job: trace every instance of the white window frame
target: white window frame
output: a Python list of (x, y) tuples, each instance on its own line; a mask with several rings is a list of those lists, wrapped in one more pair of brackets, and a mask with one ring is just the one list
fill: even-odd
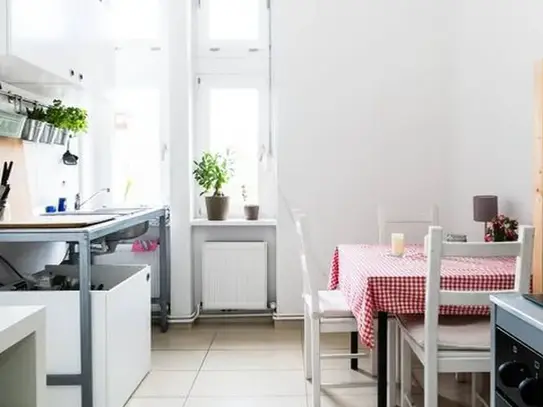
[(199, 57), (206, 58), (259, 58), (263, 55), (269, 56), (270, 30), (269, 18), (270, 8), (270, 0), (253, 0), (258, 2), (260, 7), (259, 20), (259, 38), (255, 41), (242, 41), (227, 40), (223, 41), (213, 40), (208, 36), (210, 15), (209, 6), (209, 0), (198, 0), (197, 25), (198, 25), (197, 32), (198, 43), (197, 52)]
[[(127, 76), (117, 81), (115, 88), (124, 89), (131, 89), (155, 87), (159, 90), (160, 98), (160, 121), (158, 135), (158, 140), (160, 151), (160, 200), (165, 204), (170, 204), (170, 164), (169, 149), (170, 137), (168, 129), (168, 119), (169, 87), (167, 81), (169, 75), (152, 70), (148, 70), (149, 66), (141, 65), (141, 75), (135, 77)], [(162, 66), (167, 63), (165, 51), (157, 47), (148, 47), (146, 43), (138, 46), (137, 42), (132, 45), (134, 46), (118, 48), (116, 52), (149, 52), (159, 60), (157, 66)], [(111, 173), (110, 185), (112, 185), (114, 177)]]
[[(210, 147), (209, 121), (210, 107), (209, 97), (211, 89), (226, 89), (255, 88), (259, 90), (259, 115), (260, 119), (259, 126), (259, 136), (257, 141), (259, 157), (269, 150), (270, 138), (270, 97), (269, 76), (263, 75), (210, 74), (212, 75), (199, 75), (196, 80), (196, 115), (195, 132), (197, 136), (194, 143), (194, 156), (197, 160), (205, 151), (209, 151)], [(261, 212), (261, 217), (273, 217), (273, 205), (266, 199), (269, 195), (269, 190), (272, 186), (266, 180), (263, 167), (259, 161), (258, 170), (258, 202)], [(199, 195), (201, 191), (200, 187), (194, 182), (195, 198), (194, 206), (195, 210), (194, 217), (200, 218), (206, 215), (204, 198)], [(243, 208), (231, 205), (230, 216), (238, 218), (243, 217)]]

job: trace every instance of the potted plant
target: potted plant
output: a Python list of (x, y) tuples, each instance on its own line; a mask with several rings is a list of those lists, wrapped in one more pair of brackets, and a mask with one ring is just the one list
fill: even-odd
[(88, 119), (87, 111), (84, 109), (76, 107), (69, 107), (63, 106), (61, 100), (54, 100), (53, 106), (49, 108), (48, 113), (51, 109), (51, 115), (56, 129), (53, 133), (52, 141), (56, 144), (65, 145), (68, 139), (79, 133), (87, 131), (88, 125), (87, 119)]
[(251, 221), (258, 220), (259, 214), (259, 205), (253, 204), (248, 204), (248, 197), (247, 190), (245, 185), (242, 185), (241, 190), (242, 188), (242, 196), (244, 203), (244, 209), (245, 219), (249, 221)]
[(87, 131), (88, 125), (88, 115), (86, 110), (81, 108), (75, 107), (66, 107), (65, 110), (65, 119), (62, 125), (62, 137), (58, 140), (57, 144), (64, 144), (68, 138)]
[(493, 242), (516, 241), (518, 240), (518, 221), (510, 218), (503, 215), (500, 215), (491, 219), (490, 226), (487, 228), (484, 240), (487, 242)]
[(62, 104), (62, 101), (55, 99), (52, 105), (47, 108), (46, 117), (46, 122), (50, 125), (46, 127), (41, 139), (40, 138), (40, 142), (44, 142), (50, 144), (60, 136), (61, 130), (65, 126), (66, 114), (65, 108)]
[(199, 161), (194, 161), (194, 166), (193, 175), (196, 181), (203, 190), (200, 194), (201, 196), (210, 192), (213, 192), (211, 196), (206, 196), (205, 199), (208, 220), (226, 220), (229, 208), (229, 197), (225, 196), (222, 191), (223, 186), (226, 185), (233, 173), (233, 165), (232, 161), (228, 156), (224, 157), (222, 155), (205, 152)]
[(38, 141), (43, 133), (46, 123), (46, 113), (44, 109), (35, 105), (32, 109), (26, 108), (27, 114), (27, 120), (24, 127), (21, 138), (26, 140), (33, 141)]

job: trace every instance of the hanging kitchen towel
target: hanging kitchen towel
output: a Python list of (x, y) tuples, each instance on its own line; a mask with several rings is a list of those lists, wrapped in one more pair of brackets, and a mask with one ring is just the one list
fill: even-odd
[(132, 245), (132, 252), (152, 252), (156, 250), (158, 246), (158, 240), (135, 240)]

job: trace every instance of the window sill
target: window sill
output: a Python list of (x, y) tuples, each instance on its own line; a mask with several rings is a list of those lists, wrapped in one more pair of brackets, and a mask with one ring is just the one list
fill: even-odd
[(274, 227), (277, 225), (277, 221), (274, 219), (261, 219), (253, 221), (242, 219), (229, 219), (222, 221), (212, 221), (205, 219), (191, 219), (191, 226), (196, 227), (256, 227)]

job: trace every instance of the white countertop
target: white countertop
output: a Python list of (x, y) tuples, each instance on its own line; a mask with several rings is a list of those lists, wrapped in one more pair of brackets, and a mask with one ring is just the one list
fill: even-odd
[(45, 326), (45, 307), (37, 306), (2, 306), (0, 309), (0, 354), (35, 331), (39, 327)]
[(505, 310), (514, 315), (539, 330), (543, 331), (543, 307), (539, 306), (531, 301), (525, 299), (522, 295), (514, 293), (506, 293), (502, 294), (490, 295), (490, 301)]

